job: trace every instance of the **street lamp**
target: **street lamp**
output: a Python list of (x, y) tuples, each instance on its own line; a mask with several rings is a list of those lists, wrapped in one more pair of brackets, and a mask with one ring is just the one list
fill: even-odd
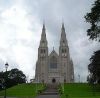
[(80, 84), (80, 75), (78, 73), (79, 82)]
[(6, 72), (5, 75), (5, 94), (4, 98), (6, 98), (6, 81), (7, 75), (7, 71), (9, 64), (7, 62), (5, 65)]

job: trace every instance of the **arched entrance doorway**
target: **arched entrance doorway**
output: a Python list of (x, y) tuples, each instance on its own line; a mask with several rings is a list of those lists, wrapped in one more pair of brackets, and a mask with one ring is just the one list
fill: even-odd
[(52, 83), (56, 83), (56, 79), (54, 77), (52, 80)]

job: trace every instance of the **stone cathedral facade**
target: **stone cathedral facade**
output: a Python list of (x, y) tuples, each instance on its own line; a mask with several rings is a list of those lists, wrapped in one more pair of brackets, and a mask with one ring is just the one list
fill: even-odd
[(61, 30), (61, 34), (59, 49), (59, 55), (53, 48), (53, 50), (49, 55), (48, 50), (48, 42), (46, 36), (46, 31), (44, 23), (43, 25), (41, 37), (40, 44), (38, 50), (38, 59), (36, 63), (35, 80), (35, 82), (42, 83), (52, 84), (56, 83), (57, 84), (62, 83), (66, 82), (64, 83), (69, 83), (74, 82), (74, 73), (73, 62), (70, 57), (69, 51), (68, 42), (66, 38), (66, 36), (64, 24), (62, 24)]

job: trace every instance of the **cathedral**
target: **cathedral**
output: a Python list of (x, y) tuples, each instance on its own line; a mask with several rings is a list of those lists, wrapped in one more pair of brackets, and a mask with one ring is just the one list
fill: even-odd
[(38, 59), (36, 63), (35, 78), (35, 82), (40, 83), (54, 84), (65, 83), (70, 83), (74, 82), (74, 71), (73, 62), (71, 58), (70, 57), (69, 49), (68, 44), (68, 42), (66, 38), (66, 34), (64, 24), (62, 23), (61, 31), (61, 35), (59, 48), (59, 55), (54, 49), (54, 47), (51, 53), (48, 52), (48, 42), (46, 36), (46, 29), (44, 23), (43, 25), (41, 37), (40, 44), (38, 50)]

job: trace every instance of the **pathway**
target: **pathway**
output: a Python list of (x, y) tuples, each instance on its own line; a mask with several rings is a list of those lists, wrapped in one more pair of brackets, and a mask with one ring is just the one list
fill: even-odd
[(48, 85), (46, 90), (40, 95), (35, 98), (60, 98), (59, 94), (57, 90), (57, 85)]
[(37, 97), (35, 98), (60, 98), (59, 95), (41, 95)]

